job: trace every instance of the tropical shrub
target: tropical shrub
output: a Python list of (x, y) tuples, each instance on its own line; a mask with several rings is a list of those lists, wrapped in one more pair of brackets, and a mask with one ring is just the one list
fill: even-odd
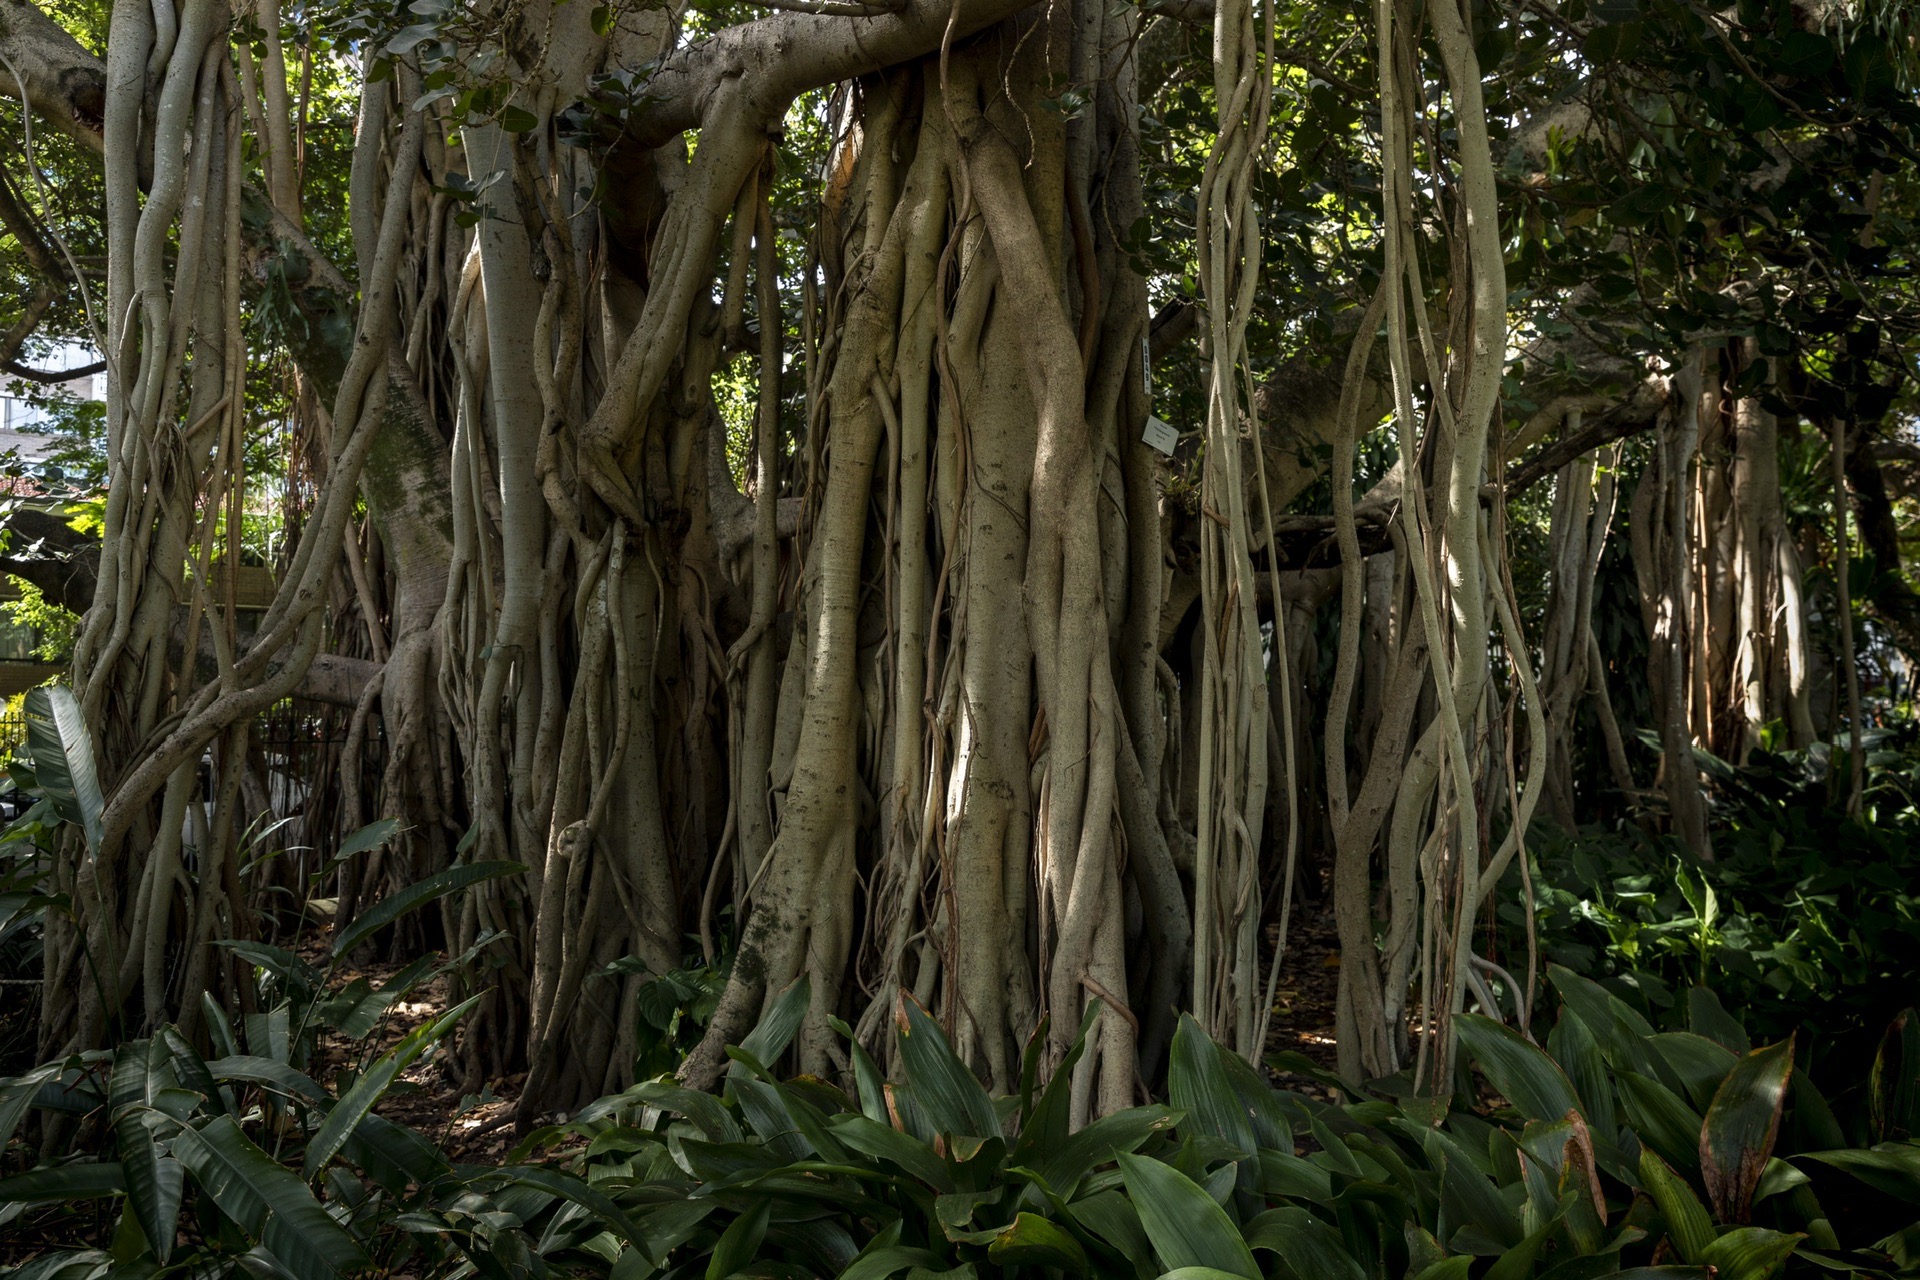
[[(1702, 864), (1631, 826), (1560, 833), (1536, 827), (1533, 925), (1542, 957), (1594, 977), (1656, 1024), (1684, 1025), (1686, 989), (1709, 984), (1763, 1040), (1796, 1035), (1817, 1066), (1831, 1052), (1847, 1058), (1868, 1054), (1887, 1019), (1913, 999), (1912, 975), (1920, 969), (1920, 855), (1909, 834), (1920, 821), (1920, 751), (1885, 732), (1869, 733), (1863, 811), (1856, 820), (1844, 811), (1845, 750), (1835, 770), (1828, 747), (1783, 754), (1758, 753), (1741, 769), (1703, 756), (1714, 785), (1714, 863)], [(1515, 955), (1526, 945), (1527, 913), (1518, 898), (1500, 910), (1503, 946)]]
[(103, 1245), (40, 1257), (17, 1273), (33, 1277), (156, 1274), (161, 1268), (323, 1279), (372, 1265), (419, 1274), (514, 1276), (591, 1273), (617, 1280), (835, 1275), (856, 1280), (1007, 1275), (1260, 1280), (1523, 1280), (1765, 1280), (1779, 1273), (1920, 1273), (1920, 1028), (1911, 1014), (1887, 1036), (1856, 1110), (1840, 1114), (1795, 1065), (1792, 1041), (1752, 1049), (1737, 1022), (1704, 990), (1688, 1000), (1691, 1030), (1661, 1033), (1597, 984), (1555, 968), (1561, 1012), (1543, 1048), (1492, 1020), (1464, 1015), (1459, 1035), (1494, 1099), (1406, 1097), (1385, 1080), (1334, 1103), (1278, 1088), (1185, 1020), (1171, 1050), (1168, 1103), (1133, 1108), (1069, 1132), (1072, 1079), (1085, 1037), (1041, 1088), (1036, 1034), (1016, 1096), (992, 1100), (922, 1009), (903, 997), (896, 1026), (905, 1079), (887, 1083), (849, 1035), (850, 1093), (814, 1077), (781, 1081), (771, 1071), (806, 1009), (806, 988), (791, 989), (741, 1047), (718, 1098), (654, 1079), (528, 1137), (512, 1163), (497, 1169), (452, 1164), (427, 1140), (372, 1111), (398, 1063), (445, 1032), (450, 1012), (377, 1060), (337, 1097), (280, 1063), (234, 1054), (205, 1063), (173, 1032), (11, 1082), (2, 1092), (8, 1126), (52, 1089), (93, 1114), (96, 1151), (0, 1181), (7, 1216), (106, 1197), (119, 1209)]

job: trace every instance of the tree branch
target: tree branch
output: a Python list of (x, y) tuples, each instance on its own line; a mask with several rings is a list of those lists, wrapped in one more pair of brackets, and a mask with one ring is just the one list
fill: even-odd
[(75, 379), (92, 376), (106, 370), (107, 362), (102, 360), (65, 370), (44, 370), (23, 365), (10, 358), (0, 361), (0, 369), (13, 377), (43, 385), (56, 385)]
[[(105, 65), (79, 45), (60, 25), (26, 0), (0, 0), (0, 53), (25, 83), (27, 103), (51, 126), (97, 154), (103, 149), (102, 129), (105, 106)], [(19, 91), (12, 74), (0, 74), (0, 94), (17, 98)]]

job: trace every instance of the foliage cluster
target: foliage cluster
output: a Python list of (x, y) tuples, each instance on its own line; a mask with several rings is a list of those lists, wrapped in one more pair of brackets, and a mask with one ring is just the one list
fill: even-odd
[[(1795, 1033), (1816, 1057), (1843, 1057), (1867, 1050), (1891, 1014), (1912, 1000), (1912, 975), (1920, 969), (1920, 860), (1909, 834), (1920, 817), (1920, 743), (1910, 729), (1869, 731), (1863, 811), (1857, 820), (1845, 813), (1847, 750), (1820, 743), (1805, 752), (1758, 753), (1739, 768), (1699, 752), (1700, 763), (1714, 784), (1715, 862), (1704, 865), (1631, 824), (1566, 833), (1539, 828), (1532, 917), (1542, 957), (1598, 979), (1655, 1022), (1678, 1016), (1688, 986), (1710, 984), (1759, 1036), (1776, 1039)], [(1524, 948), (1527, 920), (1520, 899), (1500, 911), (1505, 944), (1516, 955)]]
[(0, 1087), (0, 1131), (10, 1136), (34, 1104), (77, 1119), (76, 1155), (0, 1180), (0, 1216), (93, 1247), (47, 1251), (13, 1273), (33, 1280), (173, 1272), (329, 1279), (368, 1267), (431, 1275), (669, 1277), (1099, 1276), (1207, 1280), (1419, 1278), (1749, 1280), (1817, 1271), (1885, 1275), (1920, 1272), (1919, 1022), (1906, 1017), (1882, 1047), (1860, 1108), (1840, 1114), (1795, 1065), (1792, 1040), (1758, 1049), (1704, 988), (1691, 993), (1689, 1031), (1657, 1034), (1627, 1005), (1576, 974), (1554, 970), (1562, 1011), (1544, 1050), (1490, 1019), (1466, 1016), (1460, 1035), (1495, 1097), (1397, 1098), (1390, 1082), (1346, 1090), (1344, 1104), (1277, 1089), (1186, 1020), (1172, 1045), (1168, 1103), (1136, 1107), (1069, 1134), (1066, 1120), (1079, 1044), (1044, 1088), (1035, 1083), (1044, 1036), (1035, 1036), (1016, 1097), (991, 1099), (920, 1007), (903, 998), (896, 1023), (905, 1078), (889, 1084), (850, 1040), (851, 1093), (813, 1077), (781, 1081), (770, 1072), (798, 1025), (808, 992), (794, 987), (738, 1050), (721, 1098), (647, 1081), (529, 1137), (501, 1168), (454, 1164), (426, 1136), (382, 1118), (373, 1109), (399, 1073), (459, 1018), (453, 1009), (322, 1087), (289, 1061), (286, 1012), (246, 1020), (246, 1051), (231, 1041), (206, 1060), (175, 1029), (41, 1069)]

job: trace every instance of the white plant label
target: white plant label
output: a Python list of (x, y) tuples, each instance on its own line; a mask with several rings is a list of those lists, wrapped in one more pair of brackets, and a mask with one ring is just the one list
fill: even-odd
[(1179, 432), (1169, 424), (1153, 416), (1148, 416), (1142, 438), (1144, 443), (1170, 457), (1174, 452), (1179, 440)]

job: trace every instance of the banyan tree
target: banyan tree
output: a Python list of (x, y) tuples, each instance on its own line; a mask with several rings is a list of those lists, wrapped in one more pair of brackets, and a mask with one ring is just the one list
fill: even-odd
[[(1350, 1075), (1451, 1078), (1450, 1018), (1472, 1004), (1525, 1019), (1533, 958), (1486, 951), (1493, 908), (1526, 899), (1529, 832), (1624, 814), (1710, 858), (1698, 757), (1834, 739), (1860, 723), (1854, 608), (1809, 562), (1849, 547), (1846, 493), (1874, 517), (1872, 440), (1895, 412), (1904, 302), (1859, 308), (1860, 282), (1896, 272), (1915, 188), (1895, 163), (1912, 124), (1910, 18), (1829, 7), (1170, 0), (765, 0), (759, 7), (529, 0), (280, 6), (277, 0), (114, 0), (110, 14), (4, 0), (5, 88), (23, 103), (0, 215), (50, 283), (6, 357), (50, 314), (95, 345), (107, 369), (103, 532), (48, 571), (15, 544), (8, 571), (40, 573), (84, 612), (70, 682), (105, 804), (57, 860), (72, 911), (49, 919), (41, 1048), (49, 1055), (171, 1020), (193, 1036), (216, 1004), (270, 1014), (270, 950), (306, 919), (346, 923), (413, 884), (462, 884), (385, 946), (444, 948), (480, 1001), (456, 1057), (471, 1083), (524, 1071), (523, 1120), (631, 1081), (643, 984), (693, 964), (725, 983), (681, 1076), (706, 1086), (777, 995), (807, 983), (794, 1067), (843, 1074), (853, 1041), (885, 1060), (901, 993), (931, 1010), (984, 1080), (1011, 1090), (1035, 1036), (1047, 1070), (1095, 1017), (1072, 1093), (1082, 1119), (1135, 1099), (1185, 1011), (1246, 1056), (1262, 1051), (1296, 898), (1323, 902), (1339, 927), (1339, 1054)], [(286, 698), (328, 709), (342, 740), (306, 796), (304, 846), (290, 847), (255, 722)], [(243, 529), (264, 485), (286, 514), (269, 607), (237, 608)], [(97, 266), (48, 181), (98, 187)], [(1889, 653), (1910, 621), (1892, 588), (1864, 606)], [(1808, 484), (1841, 512), (1841, 535), (1792, 515)]]

